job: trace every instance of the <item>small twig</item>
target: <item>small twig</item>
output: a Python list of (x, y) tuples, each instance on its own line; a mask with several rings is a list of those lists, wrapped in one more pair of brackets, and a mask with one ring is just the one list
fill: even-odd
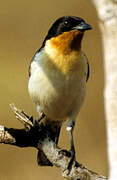
[(30, 129), (30, 127), (33, 127), (33, 123), (30, 121), (30, 117), (23, 112), (22, 110), (18, 109), (13, 105), (15, 104), (10, 104), (10, 106), (16, 117), (21, 123), (23, 123), (26, 128)]

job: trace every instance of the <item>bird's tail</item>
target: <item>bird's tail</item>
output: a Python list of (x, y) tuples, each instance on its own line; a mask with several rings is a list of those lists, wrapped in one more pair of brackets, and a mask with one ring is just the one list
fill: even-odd
[[(58, 144), (59, 137), (62, 123), (61, 121), (55, 121), (50, 119), (46, 117), (43, 119), (42, 118), (41, 124), (42, 122), (44, 126), (48, 129), (49, 129), (49, 133), (50, 131), (53, 137), (52, 138), (56, 145)], [(38, 151), (37, 158), (37, 162), (39, 166), (53, 166), (53, 164), (49, 161), (47, 157), (41, 149), (39, 150)]]

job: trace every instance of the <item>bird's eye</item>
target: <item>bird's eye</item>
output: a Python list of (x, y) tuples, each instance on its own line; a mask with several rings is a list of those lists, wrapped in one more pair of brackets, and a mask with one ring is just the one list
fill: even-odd
[(63, 24), (68, 25), (68, 21), (67, 20), (63, 22), (65, 23)]

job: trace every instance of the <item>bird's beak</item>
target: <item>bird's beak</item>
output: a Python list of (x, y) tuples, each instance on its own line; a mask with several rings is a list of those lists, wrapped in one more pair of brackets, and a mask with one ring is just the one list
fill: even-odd
[(91, 25), (90, 25), (85, 22), (81, 22), (81, 23), (73, 28), (73, 30), (77, 30), (82, 32), (87, 30), (91, 30), (92, 29)]

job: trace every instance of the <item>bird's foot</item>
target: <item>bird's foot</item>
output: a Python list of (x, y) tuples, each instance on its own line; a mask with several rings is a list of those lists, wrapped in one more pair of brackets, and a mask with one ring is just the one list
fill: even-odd
[(70, 160), (67, 167), (68, 172), (68, 176), (69, 175), (72, 168), (73, 163), (75, 159), (75, 149), (71, 149), (73, 150), (70, 150), (70, 154), (71, 154)]
[(59, 151), (59, 154), (61, 154), (67, 157), (71, 157), (71, 152), (68, 151), (64, 149), (63, 149)]
[(59, 151), (59, 154), (61, 154), (65, 156), (70, 158), (70, 160), (66, 169), (67, 171), (68, 176), (69, 175), (72, 168), (73, 163), (75, 159), (75, 151), (70, 151), (72, 150), (68, 151), (63, 149)]

